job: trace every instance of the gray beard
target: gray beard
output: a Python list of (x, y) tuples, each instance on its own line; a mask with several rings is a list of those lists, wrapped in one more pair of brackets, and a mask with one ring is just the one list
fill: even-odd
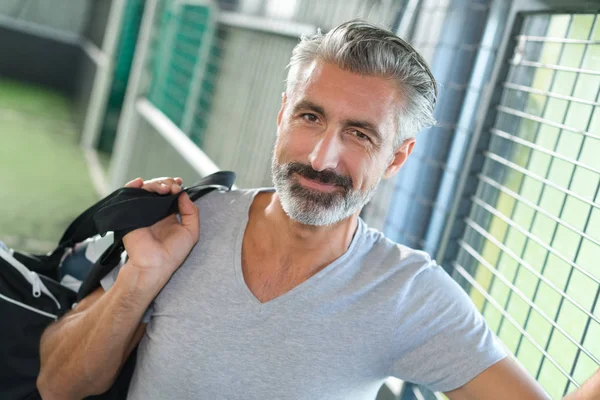
[(278, 164), (273, 156), (272, 163), (272, 173), (274, 186), (279, 197), (283, 209), (290, 218), (302, 224), (316, 226), (332, 225), (356, 213), (370, 200), (376, 189), (380, 180), (371, 188), (365, 191), (350, 189), (346, 191), (336, 191), (328, 193), (306, 188), (294, 181), (288, 164)]

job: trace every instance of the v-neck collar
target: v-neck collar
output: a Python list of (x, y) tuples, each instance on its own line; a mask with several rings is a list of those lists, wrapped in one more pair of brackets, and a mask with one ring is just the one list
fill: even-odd
[(274, 188), (261, 188), (252, 190), (251, 195), (247, 197), (248, 203), (244, 205), (244, 213), (237, 228), (236, 237), (233, 254), (233, 267), (235, 272), (236, 280), (240, 289), (248, 300), (250, 304), (262, 313), (275, 306), (286, 301), (290, 298), (296, 297), (310, 290), (314, 284), (346, 261), (354, 251), (364, 232), (364, 223), (359, 216), (356, 231), (348, 248), (343, 254), (331, 263), (309, 278), (288, 291), (264, 303), (259, 300), (252, 292), (246, 284), (243, 274), (241, 257), (242, 253), (243, 238), (249, 221), (249, 210), (254, 200), (259, 193), (264, 192), (275, 192)]

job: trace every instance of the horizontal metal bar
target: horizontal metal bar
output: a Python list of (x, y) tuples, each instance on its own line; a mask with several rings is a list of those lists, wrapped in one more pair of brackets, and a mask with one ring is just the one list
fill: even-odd
[(178, 48), (182, 50), (182, 54), (185, 54), (192, 57), (192, 58), (196, 59), (199, 53), (200, 49), (202, 45), (202, 38), (197, 40), (192, 43), (186, 41), (180, 40), (178, 36), (174, 41), (173, 48)]
[(415, 396), (417, 400), (425, 400), (425, 398), (421, 391), (420, 390), (416, 385), (413, 385), (412, 388), (413, 393)]
[(218, 166), (197, 146), (167, 117), (158, 109), (146, 99), (139, 99), (135, 104), (136, 109), (143, 118), (151, 124), (154, 128), (181, 156), (188, 164), (202, 176), (206, 176), (219, 170)]
[(506, 166), (518, 172), (520, 172), (530, 177), (556, 189), (585, 203), (595, 208), (600, 209), (600, 205), (593, 202), (568, 189), (558, 185), (552, 182), (547, 179), (540, 176), (496, 154), (486, 150), (483, 154), (486, 157), (490, 159)]
[(535, 36), (520, 35), (516, 36), (517, 40), (533, 42), (559, 43), (572, 44), (600, 44), (599, 40), (574, 39), (565, 38), (561, 38), (545, 37)]
[(81, 47), (91, 60), (99, 67), (106, 67), (109, 63), (109, 58), (105, 52), (100, 48), (92, 41), (88, 39), (82, 39), (80, 43)]
[(387, 388), (391, 392), (395, 395), (393, 396), (399, 396), (403, 389), (405, 382), (395, 377), (391, 376), (387, 378), (386, 378), (384, 382), (384, 384)]
[[(169, 99), (172, 103), (170, 104), (174, 105), (173, 103), (177, 104), (177, 105), (181, 106), (181, 111), (185, 105), (185, 103), (175, 94), (170, 91), (174, 88), (170, 88), (172, 89), (167, 89), (162, 93), (165, 99)], [(187, 94), (185, 97), (187, 98)]]
[(0, 26), (5, 27), (9, 29), (27, 33), (36, 36), (64, 43), (75, 46), (79, 44), (81, 39), (81, 35), (76, 34), (33, 22), (15, 18), (5, 15), (0, 15)]
[(198, 31), (193, 30), (189, 28), (185, 28), (180, 27), (176, 32), (175, 36), (176, 38), (180, 37), (185, 39), (188, 41), (187, 45), (191, 45), (192, 44), (188, 42), (201, 42), (204, 37), (204, 35), (198, 35)]
[(297, 38), (304, 34), (313, 34), (317, 32), (317, 28), (313, 25), (290, 21), (276, 20), (270, 18), (253, 16), (234, 12), (227, 12), (223, 11), (218, 13), (218, 22), (224, 25), (240, 28), (260, 31), (282, 35)]
[(564, 156), (561, 154), (538, 145), (496, 128), (492, 128), (491, 133), (495, 135), (527, 147), (540, 152), (562, 160), (570, 163), (598, 174), (600, 175), (600, 170), (574, 159)]
[(526, 338), (565, 376), (568, 380), (576, 386), (579, 387), (579, 383), (572, 378), (567, 371), (564, 370), (552, 356), (538, 344), (536, 342), (514, 319), (504, 308), (500, 306), (492, 296), (483, 289), (465, 269), (455, 261), (453, 264), (456, 271), (462, 275), (467, 281), (485, 297), (488, 302), (498, 309), (501, 314)]
[(176, 70), (180, 73), (185, 76), (191, 77), (193, 73), (194, 72), (189, 69), (184, 67), (179, 64), (175, 63), (170, 63), (167, 67), (167, 71), (170, 70)]
[[(168, 68), (165, 74), (162, 78), (164, 83), (169, 83), (173, 85), (179, 85), (178, 89), (182, 90), (186, 94), (189, 90), (190, 83), (192, 79), (192, 76), (182, 72), (179, 68)], [(165, 88), (170, 90), (170, 87)]]
[(510, 256), (522, 266), (529, 270), (534, 275), (545, 283), (555, 291), (578, 308), (590, 318), (600, 324), (600, 319), (585, 309), (585, 307), (580, 304), (565, 292), (559, 288), (551, 281), (545, 277), (528, 264), (527, 262), (517, 255), (509, 248), (499, 241), (474, 221), (466, 217), (465, 221), (467, 225), (473, 229), (483, 237), (498, 247), (502, 251)]
[(541, 309), (534, 303), (530, 300), (515, 286), (492, 266), (475, 250), (463, 240), (459, 241), (459, 245), (473, 257), (482, 265), (484, 266), (515, 293), (524, 300), (526, 304), (537, 311), (540, 315), (556, 329), (560, 332), (587, 356), (600, 366), (600, 361), (567, 332), (561, 327)]
[(513, 60), (510, 60), (510, 64), (518, 66), (523, 66), (528, 67), (549, 69), (559, 71), (579, 73), (600, 76), (600, 71), (585, 69), (556, 65), (524, 60), (517, 61)]
[[(188, 56), (189, 58), (189, 54), (182, 53), (174, 51), (173, 51), (172, 55), (173, 59), (170, 63), (171, 64), (177, 65), (179, 68), (184, 69), (190, 68), (193, 69), (196, 64), (197, 60), (193, 61), (185, 57)], [(191, 76), (191, 71), (190, 74)]]
[[(595, 239), (591, 238), (585, 233), (549, 213), (545, 210), (526, 199), (515, 192), (500, 184), (488, 177), (481, 174), (478, 175), (479, 180), (496, 188), (509, 195), (519, 201), (563, 226), (571, 230), (575, 233), (584, 237), (600, 247), (600, 242)], [(545, 244), (538, 238), (520, 226), (516, 225), (515, 228), (528, 237), (551, 252), (563, 261), (600, 285), (600, 279), (596, 277), (563, 255), (553, 248)]]
[(596, 139), (600, 139), (600, 135), (593, 134), (589, 132), (583, 130), (579, 130), (575, 128), (562, 124), (551, 121), (538, 116), (533, 115), (528, 113), (503, 106), (497, 106), (496, 109), (504, 113), (513, 115), (554, 127), (572, 132), (577, 133)]
[(182, 85), (183, 85), (183, 90), (187, 90), (189, 85), (192, 78), (190, 75), (185, 74), (179, 70), (174, 68), (170, 68), (167, 73), (167, 77), (166, 81), (171, 81), (172, 83), (176, 83)]
[(600, 102), (591, 101), (571, 96), (563, 95), (556, 93), (543, 90), (537, 89), (530, 87), (509, 82), (504, 82), (503, 85), (506, 88), (519, 91), (535, 94), (546, 96), (558, 99), (594, 106), (600, 106)]

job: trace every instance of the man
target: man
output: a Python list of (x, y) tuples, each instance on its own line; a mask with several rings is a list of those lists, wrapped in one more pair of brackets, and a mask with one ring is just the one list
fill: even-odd
[[(130, 258), (120, 271), (61, 320), (49, 327), (42, 338), (39, 389), (45, 399), (76, 399), (108, 389), (131, 350), (139, 342), (137, 361), (128, 399), (363, 399), (374, 398), (383, 380), (391, 375), (442, 391), (452, 399), (547, 399), (541, 387), (507, 356), (461, 288), (424, 253), (391, 242), (380, 233), (366, 227), (359, 214), (381, 180), (394, 176), (412, 152), (417, 132), (432, 124), (437, 87), (424, 60), (406, 43), (389, 32), (361, 21), (350, 21), (326, 34), (305, 38), (296, 46), (290, 63), (287, 84), (277, 121), (278, 135), (273, 154), (272, 170), (275, 188), (212, 193), (193, 204), (185, 194), (179, 197), (180, 222), (174, 215), (151, 227), (132, 232), (123, 239)], [(181, 179), (164, 178), (145, 182), (138, 178), (127, 185), (163, 194), (180, 192)]]

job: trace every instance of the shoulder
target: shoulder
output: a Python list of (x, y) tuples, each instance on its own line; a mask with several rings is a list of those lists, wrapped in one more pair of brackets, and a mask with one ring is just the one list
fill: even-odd
[(249, 210), (255, 196), (264, 189), (235, 189), (237, 190), (223, 191), (215, 190), (201, 197), (195, 201), (195, 205), (198, 207), (201, 226), (201, 230), (205, 231), (222, 230), (223, 226), (238, 226), (247, 219)]
[(413, 279), (424, 273), (426, 274), (440, 269), (435, 262), (427, 252), (411, 248), (393, 241), (387, 237), (380, 231), (370, 228), (365, 225), (363, 235), (362, 246), (363, 255), (374, 268), (382, 269), (408, 277), (409, 275)]
[(385, 297), (391, 302), (391, 323), (394, 331), (392, 352), (394, 361), (390, 374), (405, 380), (426, 385), (438, 392), (458, 388), (506, 355), (466, 291), (428, 253), (393, 242), (380, 232), (370, 229), (365, 232), (366, 258), (373, 261), (364, 269), (372, 268), (376, 270), (382, 286), (390, 289)]
[(213, 190), (201, 197), (194, 201), (196, 205), (215, 202), (222, 202), (225, 200), (233, 200), (233, 201), (247, 197), (252, 196), (259, 189), (233, 189), (228, 191), (220, 190)]
[(428, 304), (432, 307), (437, 308), (453, 304), (461, 307), (464, 311), (471, 310), (473, 306), (465, 292), (456, 282), (427, 252), (411, 248), (393, 241), (377, 230), (366, 228), (364, 232), (364, 259), (369, 268), (373, 269), (375, 274), (385, 276), (397, 289), (403, 301), (414, 302), (424, 304)]
[(225, 191), (218, 190), (214, 190), (196, 200), (195, 203), (199, 208), (201, 210), (216, 211), (222, 208), (229, 208), (239, 206), (243, 208), (249, 205), (254, 197), (261, 189), (237, 189), (233, 190)]

